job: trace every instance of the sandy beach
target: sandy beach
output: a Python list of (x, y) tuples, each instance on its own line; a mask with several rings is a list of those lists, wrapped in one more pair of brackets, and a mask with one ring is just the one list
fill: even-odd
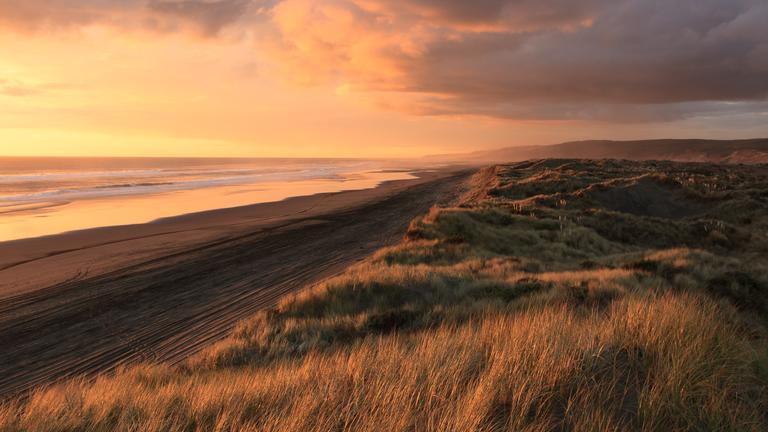
[(470, 174), (466, 171), (419, 172), (416, 179), (385, 182), (377, 188), (291, 198), (283, 201), (197, 213), (159, 220), (153, 223), (93, 229), (45, 237), (0, 243), (0, 342), (6, 347), (0, 355), (0, 391), (5, 396), (17, 394), (35, 385), (46, 384), (70, 375), (108, 371), (119, 365), (147, 360), (178, 362), (225, 335), (238, 320), (275, 303), (283, 295), (334, 274), (382, 246), (400, 239), (410, 220), (437, 202), (454, 197), (460, 182)]

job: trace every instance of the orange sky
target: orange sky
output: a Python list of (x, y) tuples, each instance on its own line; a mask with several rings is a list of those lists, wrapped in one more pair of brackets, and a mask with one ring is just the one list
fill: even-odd
[[(510, 84), (503, 80), (508, 61), (495, 52), (489, 68), (500, 68), (497, 76), (450, 58), (439, 64), (431, 53), (449, 43), (472, 41), (478, 35), (515, 34), (525, 23), (500, 20), (463, 22), (419, 5), (406, 15), (388, 10), (376, 1), (345, 2), (328, 0), (284, 0), (265, 12), (246, 0), (248, 14), (223, 24), (198, 15), (161, 16), (162, 30), (146, 26), (146, 4), (137, 4), (135, 9), (102, 6), (110, 1), (58, 0), (82, 15), (62, 16), (56, 0), (30, 0), (29, 7), (43, 18), (22, 10), (12, 0), (0, 0), (0, 155), (199, 156), (409, 156), (447, 152), (459, 152), (513, 145), (553, 143), (572, 139), (682, 137), (723, 138), (768, 135), (764, 106), (730, 108), (740, 92), (698, 97), (695, 88), (672, 101), (648, 97), (651, 109), (642, 96), (623, 100), (603, 99), (585, 91), (550, 94), (560, 81), (542, 86), (523, 75)], [(666, 113), (672, 105), (671, 118), (626, 119), (657, 111)], [(576, 16), (578, 24), (550, 24), (558, 29), (592, 24), (588, 17)], [(619, 120), (610, 116), (613, 106), (633, 108)], [(590, 106), (586, 114), (571, 115), (572, 106)], [(571, 79), (561, 70), (563, 86)]]
[(201, 40), (182, 35), (157, 38), (144, 35), (122, 35), (109, 31), (93, 31), (82, 34), (52, 37), (36, 35), (4, 35), (0, 41), (0, 75), (18, 85), (21, 94), (0, 95), (0, 155), (255, 155), (272, 156), (329, 155), (387, 156), (457, 149), (481, 136), (497, 145), (505, 145), (510, 126), (487, 120), (459, 121), (417, 117), (379, 109), (373, 105), (368, 96), (344, 94), (343, 89), (303, 85), (285, 81), (247, 42)]

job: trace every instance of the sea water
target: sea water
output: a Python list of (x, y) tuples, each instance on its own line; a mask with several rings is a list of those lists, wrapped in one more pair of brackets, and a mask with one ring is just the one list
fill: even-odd
[(0, 157), (0, 241), (33, 237), (89, 228), (149, 222), (161, 218), (196, 212), (279, 200), (294, 196), (374, 187), (384, 181), (411, 178), (407, 171), (395, 169), (397, 162), (343, 159), (218, 159), (204, 158), (32, 158)]

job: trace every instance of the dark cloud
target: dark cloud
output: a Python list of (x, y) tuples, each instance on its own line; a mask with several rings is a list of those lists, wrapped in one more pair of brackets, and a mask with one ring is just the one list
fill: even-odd
[[(317, 76), (331, 76), (335, 81), (345, 80), (361, 89), (395, 91), (410, 94), (410, 111), (431, 114), (479, 114), (506, 118), (577, 119), (680, 119), (706, 111), (707, 103), (763, 101), (768, 97), (768, 4), (763, 0), (597, 0), (581, 1), (486, 0), (474, 2), (455, 0), (407, 0), (395, 6), (390, 2), (370, 0), (285, 0), (275, 8), (276, 25), (284, 42), (281, 48), (294, 51), (286, 55), (301, 70), (317, 70)], [(303, 8), (333, 12), (289, 15), (282, 11)], [(350, 26), (338, 9), (353, 12), (358, 25)], [(338, 29), (336, 34), (314, 33), (310, 23), (317, 22), (322, 29)], [(301, 26), (284, 16), (301, 16)], [(369, 64), (378, 66), (368, 69), (359, 66)]]
[[(550, 31), (522, 35), (507, 33), (496, 34), (496, 40), (470, 33), (459, 40), (443, 40), (432, 43), (420, 60), (409, 65), (414, 71), (408, 84), (410, 90), (452, 95), (459, 98), (484, 99), (491, 103), (517, 101), (645, 104), (721, 100), (763, 100), (768, 93), (768, 70), (761, 63), (761, 54), (768, 46), (768, 32), (754, 20), (746, 22), (745, 15), (762, 15), (768, 23), (768, 7), (737, 6), (738, 0), (731, 0), (728, 7), (714, 8), (706, 15), (696, 8), (680, 6), (686, 1), (675, 2), (676, 6), (662, 7), (654, 1), (629, 1), (640, 4), (613, 14), (598, 15), (592, 25), (572, 32)], [(706, 0), (690, 0), (701, 6)]]
[(111, 0), (0, 0), (0, 26), (17, 30), (30, 30), (67, 28), (86, 24), (96, 21), (112, 20), (115, 16), (124, 15), (141, 7), (143, 1), (137, 0), (127, 0), (123, 1)]
[(215, 35), (224, 27), (236, 21), (246, 13), (250, 0), (0, 0), (0, 27), (23, 31), (66, 29), (91, 24), (97, 24), (128, 28), (145, 29), (165, 31), (181, 30), (190, 26), (206, 35)]
[(748, 114), (768, 114), (768, 101), (748, 102), (690, 102), (659, 104), (617, 104), (613, 103), (595, 104), (573, 103), (496, 103), (490, 104), (481, 99), (476, 101), (425, 97), (407, 106), (389, 106), (388, 108), (405, 110), (417, 115), (432, 116), (452, 116), (475, 115), (515, 120), (532, 120), (597, 121), (619, 123), (663, 123), (684, 120), (693, 116), (706, 117), (741, 116)]
[(411, 112), (431, 115), (464, 114), (523, 119), (596, 119), (614, 121), (657, 121), (748, 110), (763, 110), (768, 93), (768, 4), (764, 0), (401, 0), (67, 0), (0, 0), (0, 26), (31, 29), (74, 26), (97, 21), (122, 26), (127, 22), (168, 31), (190, 27), (210, 37), (228, 26), (239, 25), (261, 36), (258, 45), (306, 82), (322, 82), (383, 95), (381, 103)]
[(190, 0), (152, 0), (148, 5), (149, 9), (160, 14), (179, 18), (184, 21), (195, 23), (205, 35), (215, 35), (224, 27), (240, 19), (245, 13), (251, 0), (226, 0), (212, 1)]
[(518, 30), (536, 28), (577, 24), (588, 18), (593, 10), (607, 0), (551, 0), (547, 1), (537, 0), (477, 0), (473, 1), (459, 0), (404, 0), (399, 7), (406, 3), (410, 8), (421, 12), (428, 16), (441, 18), (454, 23), (479, 24), (504, 24)]

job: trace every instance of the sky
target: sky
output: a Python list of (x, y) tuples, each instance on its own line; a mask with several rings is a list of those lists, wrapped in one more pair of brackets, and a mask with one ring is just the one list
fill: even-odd
[(269, 156), (404, 157), (586, 139), (702, 138), (747, 138), (768, 136), (768, 5), (765, 0), (85, 0), (0, 0), (0, 155), (65, 156)]

